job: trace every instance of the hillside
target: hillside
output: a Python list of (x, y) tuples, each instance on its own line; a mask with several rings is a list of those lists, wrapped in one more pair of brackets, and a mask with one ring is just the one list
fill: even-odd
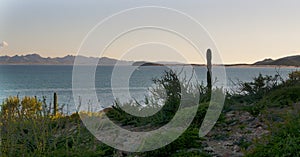
[(280, 58), (275, 60), (271, 59), (266, 59), (262, 61), (257, 61), (259, 62), (254, 63), (254, 65), (275, 65), (290, 66), (300, 66), (300, 55), (295, 55), (297, 56), (291, 56)]

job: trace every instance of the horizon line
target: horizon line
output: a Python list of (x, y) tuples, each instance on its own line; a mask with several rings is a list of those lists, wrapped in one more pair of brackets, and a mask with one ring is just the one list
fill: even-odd
[[(154, 63), (161, 62), (176, 62), (179, 64), (204, 65), (206, 64), (204, 63), (193, 63), (195, 62), (187, 63), (181, 63), (177, 61), (165, 61), (159, 60), (155, 61), (139, 60), (122, 60), (109, 56), (96, 57), (92, 56), (77, 55), (71, 54), (67, 54), (63, 56), (42, 56), (41, 54), (34, 52), (30, 53), (24, 54), (5, 55), (1, 55), (0, 53), (0, 57), (11, 57), (20, 56), (20, 57), (24, 56), (33, 55), (37, 55), (43, 58), (49, 58), (53, 59), (58, 58), (62, 58), (70, 56), (73, 57), (78, 57), (95, 58), (99, 58), (97, 59), (104, 58), (115, 59), (115, 60), (131, 62), (150, 62)], [(251, 63), (239, 62), (228, 63), (216, 64), (214, 65), (250, 65), (260, 61), (269, 60), (267, 59), (275, 60), (287, 57), (300, 56), (300, 55), (286, 55), (288, 56), (281, 57), (274, 59), (275, 58), (266, 57), (264, 58)]]

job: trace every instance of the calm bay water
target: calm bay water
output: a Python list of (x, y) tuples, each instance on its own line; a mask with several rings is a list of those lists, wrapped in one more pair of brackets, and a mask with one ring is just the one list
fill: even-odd
[[(19, 97), (28, 96), (37, 96), (40, 100), (44, 95), (48, 103), (51, 103), (53, 99), (52, 97), (54, 92), (57, 92), (60, 105), (67, 104), (69, 112), (74, 112), (77, 104), (74, 104), (72, 93), (72, 66), (48, 65), (0, 65), (0, 101), (3, 102), (6, 97), (19, 95)], [(131, 96), (142, 99), (146, 93), (147, 89), (153, 85), (152, 79), (160, 77), (166, 69), (165, 67), (157, 66), (143, 66), (145, 67), (140, 67), (131, 75), (129, 83)], [(288, 73), (296, 69), (297, 68), (283, 68), (277, 69), (273, 67), (226, 67), (226, 73), (228, 81), (227, 86), (232, 86), (229, 80), (237, 81), (237, 79), (243, 81), (251, 81), (253, 77), (258, 76), (259, 72), (265, 75), (275, 75), (278, 70), (283, 79), (288, 77)], [(111, 78), (113, 66), (99, 66), (96, 71), (95, 78), (95, 87), (99, 101), (105, 106), (111, 105), (114, 100), (111, 89)], [(200, 80), (204, 82), (206, 81), (206, 67), (197, 67), (197, 71), (201, 74)], [(125, 91), (128, 88), (120, 86), (117, 90), (121, 93)]]

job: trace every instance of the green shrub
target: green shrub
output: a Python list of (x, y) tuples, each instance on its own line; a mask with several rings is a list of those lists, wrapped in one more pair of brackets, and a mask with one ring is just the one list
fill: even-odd
[(265, 95), (272, 90), (273, 90), (280, 86), (282, 82), (282, 80), (280, 76), (279, 75), (271, 76), (267, 75), (263, 76), (262, 74), (259, 74), (259, 76), (253, 78), (253, 81), (249, 82), (244, 82), (240, 81), (237, 83), (238, 87), (238, 91), (231, 96), (234, 99), (239, 103), (246, 104), (251, 104), (255, 103), (261, 99), (262, 99), (264, 95)]
[(294, 71), (290, 73), (289, 76), (289, 80), (294, 81), (300, 81), (300, 71)]
[(300, 128), (300, 116), (298, 115), (289, 115), (286, 119), (285, 123), (281, 124), (274, 125), (271, 129), (272, 130), (272, 134), (263, 138), (262, 140), (256, 142), (255, 147), (254, 149), (247, 153), (247, 156), (278, 156), (282, 157), (295, 156), (300, 156), (300, 146), (299, 148), (300, 140), (300, 136), (299, 132)]
[(150, 125), (155, 127), (157, 126), (161, 126), (169, 122), (174, 116), (177, 111), (180, 104), (181, 96), (181, 84), (176, 74), (176, 73), (171, 70), (172, 71), (166, 71), (164, 76), (158, 79), (153, 79), (153, 82), (161, 87), (163, 87), (163, 89), (158, 89), (160, 90), (164, 90), (166, 91), (166, 95), (165, 104), (161, 107), (156, 105), (150, 104), (146, 104), (149, 105), (149, 106), (141, 108), (144, 110), (156, 110), (150, 106), (154, 107), (160, 107), (160, 110), (153, 115), (152, 116), (144, 117), (137, 117), (130, 114), (124, 111), (122, 108), (126, 108), (129, 110), (137, 110), (137, 106), (133, 106), (130, 104), (125, 104), (121, 105), (117, 100), (113, 106), (113, 110), (110, 110), (107, 114), (109, 118), (118, 123), (121, 123), (121, 125), (128, 125), (139, 126)]
[[(190, 127), (178, 138), (174, 141), (168, 145), (159, 149), (143, 153), (140, 153), (144, 155), (141, 155), (146, 157), (161, 156), (176, 156), (185, 154), (183, 152), (187, 153), (186, 151), (189, 149), (193, 148), (201, 150), (202, 148), (202, 140), (203, 139), (199, 138), (199, 128), (196, 128)], [(189, 153), (187, 154), (192, 154), (199, 155), (208, 156), (207, 154), (203, 152), (204, 153), (192, 152), (194, 153)], [(183, 151), (180, 153), (178, 152)]]
[(43, 102), (38, 101), (35, 97), (24, 97), (22, 100), (17, 97), (10, 97), (5, 100), (1, 106), (0, 117), (1, 121), (0, 128), (1, 133), (0, 135), (1, 141), (0, 146), (1, 156), (61, 156), (106, 156), (113, 153), (113, 149), (97, 141), (93, 135), (81, 124), (78, 114), (74, 114), (71, 116), (64, 116), (60, 114), (56, 116), (45, 114), (50, 112), (45, 112), (46, 108), (43, 108)]
[(245, 110), (256, 116), (260, 113), (267, 108), (272, 107), (283, 107), (291, 105), (296, 102), (300, 101), (300, 95), (299, 72), (295, 71), (289, 74), (289, 79), (283, 80), (279, 75), (271, 76), (264, 76), (260, 74), (258, 77), (253, 78), (252, 82), (238, 82), (239, 88), (239, 92), (231, 94), (228, 93), (226, 98), (225, 105), (225, 109), (232, 108), (236, 103), (239, 108)]

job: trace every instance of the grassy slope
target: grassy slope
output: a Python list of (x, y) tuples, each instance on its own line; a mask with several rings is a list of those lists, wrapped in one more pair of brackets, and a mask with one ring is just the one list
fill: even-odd
[[(180, 137), (169, 145), (154, 151), (142, 153), (132, 153), (120, 152), (96, 140), (83, 125), (77, 113), (70, 116), (60, 116), (44, 115), (45, 111), (41, 108), (42, 102), (38, 102), (35, 98), (29, 98), (21, 100), (17, 97), (8, 99), (2, 104), (1, 117), (1, 156), (117, 156), (121, 154), (132, 156), (210, 156), (203, 149), (203, 139), (198, 137), (198, 130), (207, 109), (209, 99), (203, 99), (198, 109), (197, 115), (192, 124)], [(299, 152), (300, 136), (299, 132), (300, 128), (300, 117), (298, 113), (289, 111), (296, 111), (300, 104), (300, 88), (299, 79), (287, 81), (283, 84), (270, 88), (265, 88), (259, 83), (250, 84), (250, 94), (244, 95), (228, 95), (223, 113), (217, 123), (227, 125), (223, 118), (226, 113), (231, 110), (235, 110), (248, 111), (255, 116), (264, 114), (269, 115), (271, 110), (276, 110), (282, 121), (270, 120), (272, 124), (270, 128), (271, 134), (258, 141), (254, 142), (253, 149), (246, 153), (250, 156), (271, 156), (275, 155), (284, 156), (300, 156)], [(174, 104), (178, 103), (175, 98), (169, 100), (170, 106), (165, 107), (158, 115), (146, 120), (136, 119), (115, 108), (109, 111), (108, 115), (121, 125), (125, 125), (133, 127), (138, 127), (145, 126), (146, 122), (151, 122), (154, 129), (166, 123), (166, 119), (170, 119), (173, 115)], [(24, 108), (28, 108), (25, 113)], [(258, 78), (257, 81), (262, 81)]]

